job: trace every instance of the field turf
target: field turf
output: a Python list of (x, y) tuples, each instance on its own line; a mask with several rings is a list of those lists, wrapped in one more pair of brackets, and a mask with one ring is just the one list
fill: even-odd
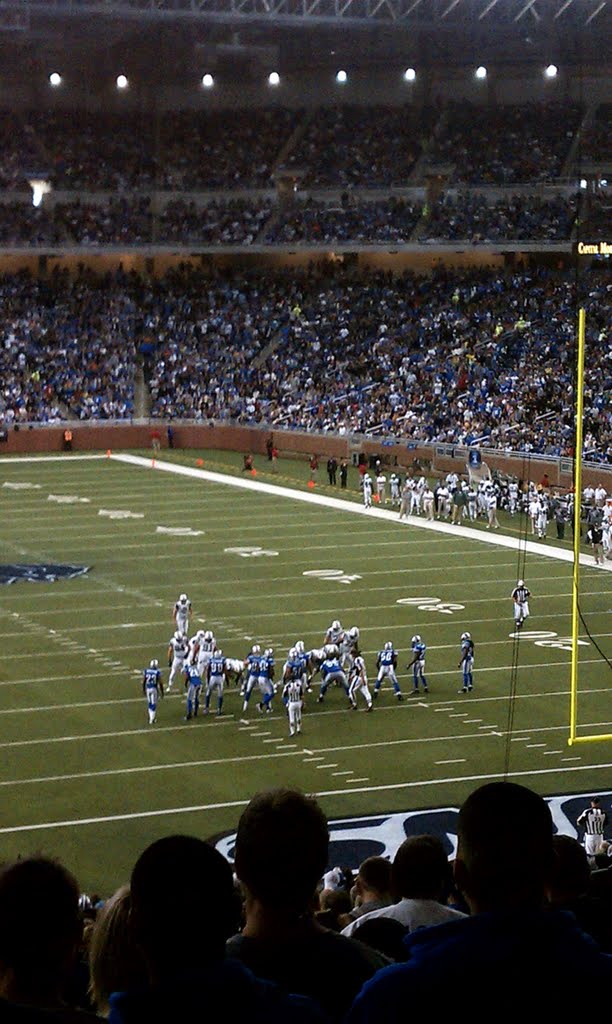
[[(176, 830), (207, 836), (234, 828), (242, 806), (257, 789), (287, 783), (318, 794), (329, 817), (455, 806), (481, 781), (509, 776), (549, 796), (600, 789), (612, 783), (610, 748), (606, 741), (568, 747), (571, 564), (529, 553), (523, 566), (516, 551), (481, 543), (477, 526), (472, 540), (225, 485), (105, 459), (80, 460), (60, 459), (1, 461), (2, 563), (70, 563), (91, 567), (87, 575), (52, 583), (17, 582), (0, 588), (0, 828), (2, 857), (40, 850), (60, 856), (78, 874), (82, 887), (108, 893), (124, 881), (138, 852), (154, 837)], [(243, 658), (253, 641), (273, 646), (279, 668), (290, 644), (302, 637), (307, 648), (320, 646), (331, 619), (358, 626), (372, 684), (377, 652), (389, 638), (400, 651), (401, 686), (407, 695), (411, 684), (405, 669), (411, 636), (418, 631), (427, 643), (428, 696), (398, 703), (387, 686), (371, 714), (349, 712), (341, 690), (330, 690), (323, 706), (308, 697), (302, 736), (290, 740), (279, 697), (272, 716), (259, 716), (253, 699), (245, 717), (235, 688), (227, 689), (223, 716), (184, 723), (184, 695), (173, 693), (161, 703), (156, 725), (149, 728), (141, 684), (142, 668), (157, 657), (167, 679), (166, 658), (174, 600), (186, 590), (194, 606), (193, 628), (212, 628), (226, 655)], [(612, 576), (589, 566), (582, 571), (583, 606), (589, 633), (580, 649), (579, 734), (611, 732), (610, 684)], [(533, 595), (527, 629), (546, 634), (514, 641), (510, 595), (518, 575), (524, 575)], [(230, 453), (163, 452), (157, 458), (195, 468), (198, 457), (208, 469), (240, 476), (240, 458)], [(306, 489), (308, 469), (303, 462), (282, 461), (275, 476), (262, 458), (256, 479)], [(475, 691), (460, 695), (459, 638), (470, 629), (476, 644)], [(351, 469), (347, 498), (357, 499), (357, 473)], [(324, 485), (322, 468), (315, 493), (345, 496)], [(520, 534), (520, 520), (503, 521), (504, 532)], [(168, 532), (188, 527), (190, 535)]]

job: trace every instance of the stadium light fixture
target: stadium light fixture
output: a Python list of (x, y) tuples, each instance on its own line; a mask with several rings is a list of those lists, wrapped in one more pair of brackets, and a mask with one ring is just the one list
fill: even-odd
[(485, 66), (481, 65), (476, 68), (475, 77), (479, 80), (485, 80), (487, 76), (487, 69)]
[(280, 83), (280, 76), (278, 72), (274, 71), (269, 74), (268, 78), (268, 82), (270, 86), (278, 86)]
[(343, 85), (347, 83), (348, 77), (346, 70), (339, 70), (336, 75), (336, 83)]
[(49, 82), (51, 86), (55, 88), (59, 87), (62, 83), (62, 76), (57, 72), (53, 72), (49, 74)]
[(409, 82), (413, 82), (416, 78), (416, 72), (414, 68), (408, 67), (404, 73), (404, 79)]
[(202, 86), (207, 89), (213, 88), (214, 83), (214, 79), (213, 74), (207, 73), (202, 76)]
[(119, 74), (116, 79), (116, 86), (118, 90), (123, 90), (127, 89), (129, 84), (128, 79), (124, 74)]
[(546, 68), (544, 73), (546, 78), (550, 79), (554, 79), (558, 73), (558, 67), (554, 64), (550, 63)]

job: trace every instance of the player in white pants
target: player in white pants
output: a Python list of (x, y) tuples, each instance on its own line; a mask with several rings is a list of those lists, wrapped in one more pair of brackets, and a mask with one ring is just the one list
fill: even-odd
[(287, 709), (289, 724), (290, 736), (301, 733), (302, 719), (303, 695), (303, 686), (300, 678), (290, 678), (285, 684), (282, 693), (282, 700)]
[(366, 710), (371, 711), (373, 707), (372, 697), (369, 690), (367, 675), (364, 659), (361, 655), (357, 655), (354, 660), (349, 677), (349, 689), (348, 694), (352, 709), (356, 711), (357, 707), (356, 694), (361, 691), (367, 706)]
[(180, 678), (186, 660), (189, 652), (189, 643), (186, 635), (177, 630), (169, 641), (168, 654), (168, 664), (170, 671), (167, 688), (168, 693), (171, 689), (177, 673)]

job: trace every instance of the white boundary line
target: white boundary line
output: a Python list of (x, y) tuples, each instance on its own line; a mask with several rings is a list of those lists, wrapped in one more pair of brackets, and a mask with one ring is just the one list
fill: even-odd
[[(474, 531), (467, 528), (440, 522), (417, 519), (405, 523), (399, 520), (397, 511), (374, 508), (368, 509), (354, 502), (329, 496), (313, 494), (278, 485), (213, 472), (128, 454), (111, 454), (110, 459), (127, 464), (202, 480), (298, 501), (394, 523), (401, 528), (408, 526), (448, 535), (467, 540), (508, 548), (512, 550), (525, 550), (529, 553), (566, 562), (573, 563), (573, 552), (558, 548), (545, 548), (533, 542), (496, 534), (487, 535), (482, 530)], [(595, 569), (591, 556), (580, 554), (580, 564)], [(597, 567), (605, 571), (612, 572), (612, 563)]]

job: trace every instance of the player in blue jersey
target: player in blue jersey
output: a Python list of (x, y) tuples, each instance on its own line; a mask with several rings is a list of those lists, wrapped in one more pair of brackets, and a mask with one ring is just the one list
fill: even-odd
[(473, 686), (474, 643), (469, 632), (464, 632), (461, 636), (461, 658), (458, 667), (462, 669), (463, 679), (463, 687), (457, 692), (462, 693), (472, 692)]
[(158, 699), (163, 697), (163, 686), (161, 678), (161, 673), (157, 659), (152, 659), (149, 666), (143, 670), (142, 689), (147, 701), (149, 721), (149, 725), (154, 724), (156, 717)]
[(302, 667), (302, 681), (304, 692), (311, 692), (310, 679), (310, 652), (306, 652), (304, 643), (302, 640), (298, 640), (295, 645), (295, 651)]
[(256, 644), (252, 646), (251, 651), (245, 658), (245, 664), (246, 678), (244, 692), (243, 712), (247, 711), (250, 698), (254, 688), (258, 684), (259, 678), (260, 660), (262, 655), (260, 645)]
[(411, 662), (406, 666), (409, 671), (412, 667), (413, 673), (413, 685), (412, 696), (419, 694), (419, 686), (422, 685), (423, 693), (429, 693), (427, 681), (424, 673), (425, 667), (425, 661), (426, 645), (419, 634), (412, 637), (411, 644), (413, 657)]
[(387, 641), (384, 646), (383, 650), (378, 653), (376, 665), (378, 670), (377, 678), (375, 683), (373, 697), (377, 698), (383, 682), (386, 678), (391, 681), (395, 695), (400, 702), (404, 699), (401, 690), (397, 677), (396, 671), (398, 662), (398, 656), (391, 641)]
[(347, 697), (349, 697), (349, 690), (346, 675), (341, 666), (339, 648), (335, 645), (327, 645), (325, 648), (325, 657), (320, 667), (322, 681), (319, 695), (317, 699), (319, 703), (323, 702), (326, 692), (330, 684), (335, 683), (341, 685), (345, 692)]
[(217, 698), (217, 708), (216, 713), (218, 717), (222, 713), (224, 686), (227, 678), (226, 671), (226, 660), (221, 649), (216, 649), (208, 662), (207, 667), (204, 714), (209, 714), (210, 703), (212, 692), (216, 690)]
[(274, 682), (275, 664), (273, 654), (273, 650), (270, 648), (265, 650), (259, 661), (259, 665), (258, 684), (262, 698), (257, 707), (260, 712), (271, 713), (272, 709), (271, 703), (275, 693)]
[(189, 721), (194, 717), (198, 717), (202, 681), (196, 664), (187, 664), (184, 668), (185, 685), (187, 692), (187, 699), (185, 720)]

